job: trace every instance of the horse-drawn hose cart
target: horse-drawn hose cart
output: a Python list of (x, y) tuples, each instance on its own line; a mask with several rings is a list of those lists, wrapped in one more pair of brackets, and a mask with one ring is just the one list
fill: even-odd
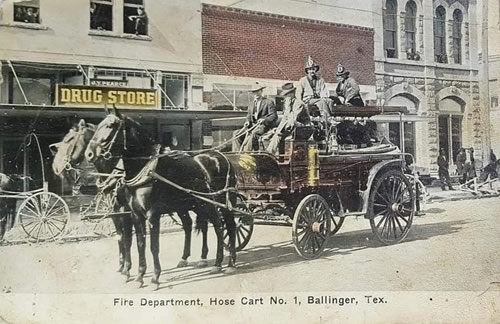
[[(247, 208), (252, 211), (255, 217), (273, 215), (288, 215), (292, 220), (292, 239), (298, 253), (303, 257), (309, 259), (318, 257), (323, 251), (330, 237), (339, 230), (346, 216), (363, 216), (369, 220), (372, 231), (379, 240), (385, 244), (401, 242), (407, 235), (411, 226), (416, 207), (415, 183), (410, 182), (404, 173), (405, 165), (404, 153), (391, 143), (380, 143), (367, 147), (345, 149), (341, 148), (321, 147), (321, 143), (310, 140), (311, 130), (306, 127), (296, 130), (295, 136), (286, 140), (278, 157), (265, 152), (251, 152), (225, 153), (237, 170), (238, 190), (246, 199)], [(385, 113), (405, 113), (405, 107), (337, 107), (336, 115), (344, 117), (368, 117)], [(243, 216), (244, 223), (240, 225), (239, 235), (243, 246), (249, 241), (252, 232), (252, 219)]]
[[(183, 187), (151, 171), (150, 176), (206, 202), (228, 209), (237, 217), (236, 251), (241, 250), (247, 245), (253, 232), (254, 218), (268, 219), (281, 217), (292, 219), (292, 239), (298, 253), (303, 257), (309, 259), (318, 257), (323, 251), (330, 237), (339, 230), (346, 216), (363, 216), (369, 220), (371, 228), (376, 237), (384, 244), (398, 243), (406, 237), (410, 229), (416, 209), (416, 177), (412, 183), (405, 174), (405, 156), (395, 144), (382, 142), (366, 147), (359, 147), (346, 149), (339, 147), (332, 149), (331, 143), (326, 143), (326, 147), (311, 137), (314, 128), (309, 126), (296, 129), (294, 136), (286, 139), (278, 156), (265, 152), (233, 152), (223, 153), (236, 170), (237, 184), (235, 188), (225, 188), (223, 192), (211, 193), (196, 192)], [(337, 107), (336, 115), (344, 117), (368, 117), (385, 113), (403, 113), (407, 110), (402, 107)], [(234, 206), (228, 201), (224, 203), (214, 201), (213, 197), (231, 190), (238, 191), (238, 203)], [(228, 242), (227, 232), (225, 236), (226, 246)]]
[[(0, 198), (22, 200), (22, 201), (16, 212), (17, 225), (20, 225), (30, 241), (40, 242), (55, 239), (63, 233), (69, 220), (70, 212), (68, 205), (59, 195), (48, 191), (48, 188), (45, 176), (44, 168), (42, 164), (42, 175), (43, 187), (38, 189), (20, 192), (16, 191), (0, 190)], [(25, 141), (29, 140), (29, 145), (35, 140), (41, 158), (41, 151), (39, 142), (37, 136), (32, 133), (25, 137)], [(40, 158), (41, 162), (44, 159)]]

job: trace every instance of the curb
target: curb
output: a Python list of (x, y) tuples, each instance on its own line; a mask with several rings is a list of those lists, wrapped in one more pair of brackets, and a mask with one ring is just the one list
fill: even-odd
[(427, 201), (427, 204), (437, 203), (451, 201), (472, 200), (490, 198), (500, 197), (500, 193), (494, 193), (492, 194), (476, 194), (478, 195), (471, 194), (466, 196), (452, 197), (431, 196)]

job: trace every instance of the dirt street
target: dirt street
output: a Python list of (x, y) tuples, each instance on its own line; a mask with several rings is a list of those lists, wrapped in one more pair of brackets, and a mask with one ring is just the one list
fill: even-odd
[[(391, 246), (383, 246), (372, 235), (368, 221), (362, 218), (348, 218), (340, 232), (331, 239), (327, 251), (317, 260), (307, 261), (300, 258), (291, 243), (291, 228), (279, 226), (256, 226), (251, 242), (244, 251), (238, 254), (238, 271), (234, 274), (209, 275), (208, 270), (191, 267), (180, 269), (175, 268), (182, 252), (183, 232), (168, 233), (161, 236), (161, 260), (163, 269), (159, 293), (192, 293), (298, 291), (355, 291), (359, 290), (398, 291), (483, 291), (500, 281), (500, 238), (498, 234), (500, 214), (500, 198), (478, 200), (437, 203), (428, 206), (426, 215), (415, 218), (413, 227), (405, 242)], [(124, 283), (122, 276), (115, 272), (118, 266), (116, 238), (87, 241), (59, 244), (0, 246), (0, 287), (3, 293), (135, 293), (151, 292), (151, 287), (137, 288), (135, 282)], [(194, 235), (191, 263), (197, 261), (201, 252), (200, 237)], [(137, 272), (137, 256), (134, 239), (132, 276)], [(211, 233), (209, 259), (214, 257), (214, 237)], [(147, 284), (152, 270), (152, 262), (148, 248), (148, 273)]]

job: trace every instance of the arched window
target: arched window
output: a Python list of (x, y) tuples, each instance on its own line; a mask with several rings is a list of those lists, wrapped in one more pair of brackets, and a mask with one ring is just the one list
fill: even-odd
[(386, 0), (386, 8), (383, 23), (384, 21), (384, 48), (387, 58), (397, 58), (397, 4), (396, 0)]
[(441, 6), (436, 8), (436, 13), (434, 21), (434, 43), (435, 61), (441, 63), (447, 63), (446, 48), (446, 13), (445, 9)]
[(415, 2), (411, 0), (406, 3), (405, 9), (405, 34), (407, 58), (412, 59), (416, 52), (416, 18), (417, 8)]
[(453, 55), (455, 64), (462, 64), (462, 25), (463, 17), (462, 12), (457, 8), (453, 13), (453, 27), (452, 31), (453, 45)]

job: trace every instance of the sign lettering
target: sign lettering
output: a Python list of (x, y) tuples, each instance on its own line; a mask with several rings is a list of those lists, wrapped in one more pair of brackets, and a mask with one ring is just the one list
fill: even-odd
[(154, 89), (120, 88), (72, 85), (58, 85), (57, 90), (57, 105), (89, 107), (100, 107), (106, 105), (119, 105), (125, 108), (147, 108), (154, 109), (160, 107), (160, 100), (158, 91)]

